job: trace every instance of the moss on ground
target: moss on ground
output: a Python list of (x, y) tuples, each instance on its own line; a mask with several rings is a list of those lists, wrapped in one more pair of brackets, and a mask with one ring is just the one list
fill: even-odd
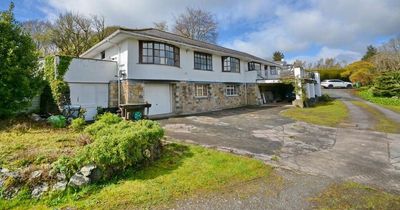
[(281, 112), (281, 115), (300, 121), (303, 121), (309, 123), (326, 126), (336, 127), (348, 117), (348, 110), (346, 106), (341, 101), (335, 100), (334, 101), (328, 102), (318, 103), (316, 106), (307, 108), (292, 108)]
[(334, 184), (330, 186), (321, 193), (316, 198), (312, 198), (311, 200), (317, 209), (380, 209), (384, 210), (399, 209), (400, 207), (400, 196), (398, 195), (392, 194), (356, 183), (352, 182), (346, 182), (339, 184)]
[(351, 101), (353, 104), (361, 108), (369, 113), (376, 119), (376, 123), (374, 128), (376, 131), (393, 133), (400, 132), (400, 124), (388, 118), (381, 112), (377, 109), (361, 101)]

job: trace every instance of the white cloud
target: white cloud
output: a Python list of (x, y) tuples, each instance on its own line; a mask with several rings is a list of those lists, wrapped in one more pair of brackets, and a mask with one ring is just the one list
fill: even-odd
[(296, 60), (300, 60), (305, 61), (308, 63), (314, 63), (318, 61), (319, 59), (324, 58), (334, 58), (339, 62), (350, 63), (356, 60), (359, 60), (362, 56), (363, 55), (359, 52), (348, 50), (339, 49), (335, 49), (324, 46), (315, 55), (303, 56), (297, 56), (290, 59), (287, 61), (290, 63), (294, 62)]
[(308, 0), (300, 1), (286, 0), (282, 1), (274, 0), (199, 0), (195, 1), (189, 0), (49, 0), (41, 0), (47, 3), (48, 7), (42, 9), (53, 19), (57, 13), (68, 10), (88, 15), (95, 14), (104, 16), (108, 25), (121, 25), (136, 28), (153, 26), (153, 22), (163, 21), (172, 22), (175, 16), (184, 11), (186, 7), (192, 7), (205, 9), (214, 13), (223, 31), (240, 30), (241, 24), (251, 24), (252, 30), (244, 32), (236, 37), (229, 40), (223, 40), (223, 45), (257, 55), (266, 58), (271, 57), (273, 51), (279, 50), (289, 54), (309, 55), (310, 48), (322, 48), (321, 51), (310, 57), (329, 56), (333, 51), (336, 57), (358, 57), (351, 53), (363, 53), (367, 45), (373, 43), (378, 37), (394, 35), (399, 32), (400, 20), (400, 0)]

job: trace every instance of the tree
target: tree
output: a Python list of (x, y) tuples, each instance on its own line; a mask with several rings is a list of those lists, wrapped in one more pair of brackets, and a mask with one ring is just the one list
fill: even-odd
[(28, 107), (32, 98), (37, 95), (42, 85), (42, 75), (38, 68), (38, 55), (35, 48), (35, 44), (29, 35), (21, 27), (15, 20), (13, 12), (14, 4), (11, 3), (8, 10), (0, 12), (0, 84), (0, 118), (8, 117)]
[(166, 21), (163, 21), (159, 22), (155, 22), (153, 23), (155, 28), (162, 31), (168, 31), (168, 26)]
[(362, 58), (363, 61), (366, 61), (370, 59), (377, 54), (377, 47), (376, 49), (373, 45), (369, 45), (368, 47), (367, 45), (367, 51), (363, 57)]
[(372, 60), (376, 67), (377, 71), (381, 72), (396, 71), (400, 71), (400, 36), (397, 37), (392, 39), (385, 43), (379, 48), (378, 53), (374, 56)]
[(34, 20), (30, 20), (22, 23), (22, 26), (25, 31), (31, 35), (31, 37), (35, 43), (37, 48), (40, 52), (42, 56), (51, 54), (55, 54), (57, 52), (57, 48), (53, 42), (52, 41), (52, 25), (51, 23), (47, 21)]
[(175, 33), (186, 37), (194, 39), (211, 43), (216, 43), (218, 34), (217, 31), (217, 23), (213, 15), (209, 12), (198, 9), (186, 8), (186, 12), (178, 16), (175, 21), (174, 30)]
[(351, 82), (356, 83), (354, 82), (359, 82), (363, 85), (368, 85), (372, 84), (374, 78), (375, 72), (375, 67), (372, 62), (364, 61), (357, 61), (348, 65), (343, 69), (346, 70), (340, 74), (342, 75), (340, 76), (349, 78)]
[(105, 38), (107, 34), (105, 28), (104, 22), (104, 18), (96, 16), (92, 16), (91, 18), (69, 12), (64, 14), (60, 14), (58, 18), (55, 22), (53, 29), (53, 43), (59, 48), (59, 52), (64, 55), (78, 56), (87, 50), (95, 44)]
[(284, 60), (284, 54), (283, 53), (279, 51), (275, 51), (273, 54), (273, 60), (276, 61), (282, 61), (283, 58)]

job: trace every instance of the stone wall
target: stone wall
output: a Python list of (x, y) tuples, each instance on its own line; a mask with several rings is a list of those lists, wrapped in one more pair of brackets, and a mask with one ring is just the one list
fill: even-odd
[(239, 84), (239, 91), (237, 96), (226, 96), (225, 92), (225, 88), (227, 84), (223, 83), (210, 83), (208, 89), (208, 97), (196, 97), (194, 92), (196, 83), (190, 82), (179, 82), (174, 85), (175, 109), (175, 114), (185, 114), (205, 112), (225, 109), (239, 107), (249, 105), (255, 105), (257, 102), (256, 90), (257, 86), (254, 84), (247, 84), (247, 97), (245, 93), (246, 91), (246, 84)]
[(132, 80), (125, 80), (121, 81), (121, 104), (136, 103), (144, 103), (144, 84), (145, 83)]
[(118, 81), (110, 81), (109, 86), (109, 96), (108, 105), (111, 109), (112, 108), (118, 107)]
[[(178, 82), (176, 83), (171, 83), (173, 102), (173, 112), (176, 114), (185, 114), (205, 112), (225, 109), (257, 104), (257, 96), (258, 86), (255, 84), (248, 84), (246, 89), (246, 84), (239, 84), (239, 91), (237, 96), (226, 96), (225, 93), (226, 83), (209, 83), (208, 96), (206, 97), (196, 97), (194, 92), (196, 83), (194, 82)], [(144, 103), (144, 89), (145, 83), (141, 81), (127, 80), (123, 80), (121, 83), (121, 104), (130, 103)], [(109, 87), (109, 107), (117, 107), (118, 103), (118, 85), (117, 81), (111, 81)], [(247, 89), (247, 97), (245, 93)]]

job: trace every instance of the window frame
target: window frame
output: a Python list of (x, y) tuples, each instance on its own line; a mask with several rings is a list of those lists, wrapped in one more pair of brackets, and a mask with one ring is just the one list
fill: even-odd
[[(252, 61), (253, 62), (248, 62), (248, 71), (261, 71), (262, 67), (262, 64), (261, 63)], [(260, 66), (259, 67), (259, 69), (255, 68), (256, 65)]]
[[(205, 98), (209, 97), (209, 84), (195, 84), (194, 87), (194, 97), (197, 98)], [(199, 94), (199, 91), (200, 89), (202, 94)]]
[[(233, 57), (229, 56), (222, 56), (222, 72), (239, 73), (240, 73), (240, 59), (238, 58)], [(236, 65), (238, 66), (237, 71), (232, 71), (232, 66), (233, 66)], [(224, 64), (229, 63), (229, 65), (227, 66)], [(226, 63), (226, 59), (229, 59), (228, 63), (227, 61)], [(229, 70), (227, 70), (225, 69), (229, 68)], [(235, 62), (236, 61), (238, 62)]]
[[(197, 70), (209, 71), (213, 71), (213, 63), (212, 58), (213, 60), (212, 54), (196, 51), (194, 51), (194, 69)], [(203, 62), (204, 60), (201, 59), (205, 59), (205, 65)], [(200, 65), (201, 66), (196, 66), (196, 64)], [(196, 62), (197, 60), (201, 62)], [(204, 67), (206, 68), (203, 68)]]
[(239, 96), (239, 94), (240, 86), (237, 84), (226, 84), (225, 87), (225, 96), (231, 97), (235, 96)]
[[(269, 67), (270, 75), (278, 75), (277, 67), (275, 66), (271, 66)], [(272, 67), (274, 68), (271, 68)]]
[(162, 42), (154, 41), (146, 41), (143, 40), (139, 41), (139, 63), (142, 64), (149, 64), (162, 65), (180, 67), (180, 48), (176, 46)]

